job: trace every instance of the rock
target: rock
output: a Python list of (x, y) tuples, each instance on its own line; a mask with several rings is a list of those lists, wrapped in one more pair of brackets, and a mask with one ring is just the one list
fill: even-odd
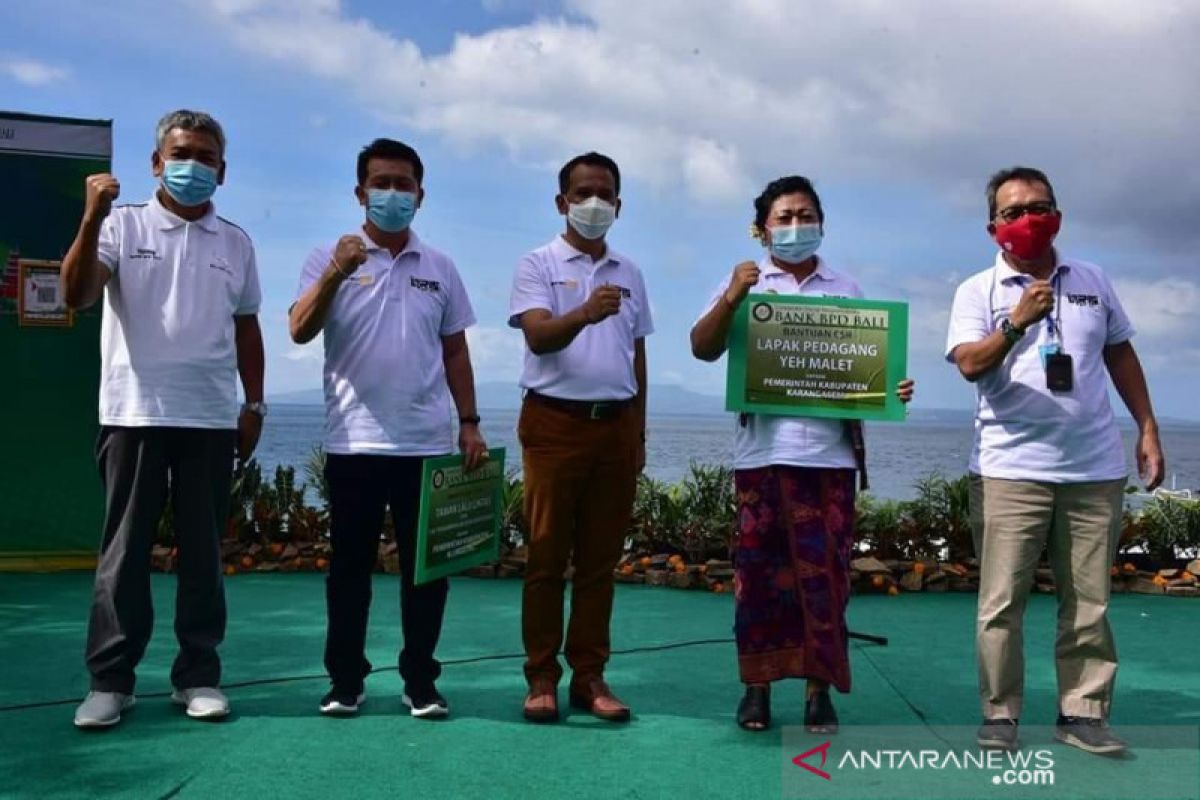
[(923, 582), (923, 575), (914, 571), (908, 571), (900, 579), (900, 584), (903, 589), (910, 592), (918, 592), (922, 590)]
[(906, 569), (909, 567), (902, 567), (900, 562), (893, 559), (889, 559), (882, 562), (887, 570), (887, 571), (895, 573), (902, 569)]
[(298, 548), (293, 544), (289, 544), (283, 549), (281, 558), (285, 560), (296, 558), (299, 554)]
[(261, 572), (274, 572), (280, 570), (280, 564), (277, 562), (261, 562), (256, 567), (256, 571)]
[(394, 552), (385, 556), (381, 560), (382, 566), (384, 571), (389, 574), (398, 574), (400, 571), (399, 557), (397, 553)]
[(1186, 567), (1186, 571), (1198, 578), (1200, 578), (1200, 559), (1197, 559), (1190, 562)]
[(668, 580), (669, 585), (675, 588), (684, 589), (690, 588), (692, 584), (692, 576), (685, 572), (681, 573), (671, 573)]
[(485, 564), (476, 566), (466, 570), (464, 574), (471, 577), (480, 578), (494, 578), (496, 575), (496, 568), (492, 565)]
[(1178, 586), (1168, 586), (1166, 590), (1167, 595), (1179, 597), (1195, 597), (1200, 596), (1200, 589), (1193, 585), (1180, 585)]
[(872, 557), (865, 557), (852, 560), (850, 565), (851, 569), (863, 573), (871, 574), (882, 573), (890, 573), (891, 571), (886, 564)]
[(1179, 578), (1167, 581), (1166, 586), (1168, 593), (1171, 588), (1186, 587), (1193, 585), (1194, 579), (1184, 579)]
[(250, 546), (247, 551), (248, 554), (253, 557), (257, 557), (261, 552), (263, 548), (262, 545), (256, 543)]
[(1137, 575), (1129, 585), (1129, 590), (1136, 593), (1145, 594), (1160, 595), (1164, 593), (1163, 587), (1158, 585), (1151, 580), (1141, 575)]
[(926, 592), (941, 593), (948, 591), (950, 585), (946, 574), (941, 572), (934, 572), (925, 576), (925, 584), (924, 588)]
[(1120, 580), (1114, 580), (1111, 584), (1110, 592), (1115, 593), (1128, 593), (1130, 590), (1128, 583)]
[(855, 570), (849, 570), (849, 580), (853, 588), (859, 581), (861, 577), (861, 573)]
[(670, 554), (656, 554), (651, 557), (650, 569), (664, 569), (666, 566), (670, 558)]
[(644, 583), (649, 586), (662, 586), (666, 585), (669, 573), (664, 570), (656, 569), (647, 569), (644, 575)]
[(1055, 587), (1053, 584), (1041, 583), (1040, 582), (1035, 585), (1035, 590), (1040, 593), (1047, 594), (1055, 594)]
[(572, 581), (575, 573), (575, 568), (573, 564), (569, 564), (564, 573), (564, 581)]
[(615, 574), (614, 578), (617, 583), (634, 584), (645, 584), (645, 575), (636, 572), (628, 574), (623, 574), (619, 572)]
[(1041, 583), (1050, 584), (1052, 585), (1055, 581), (1054, 574), (1052, 570), (1048, 568), (1038, 568), (1035, 573), (1035, 581)]
[(1176, 578), (1179, 574), (1180, 570), (1171, 568), (1167, 568), (1165, 569), (1161, 569), (1156, 573), (1161, 577), (1169, 580)]
[(240, 556), (244, 549), (244, 544), (235, 540), (225, 540), (221, 542), (221, 557), (223, 561), (230, 559), (231, 556)]
[(725, 581), (733, 578), (735, 572), (732, 562), (725, 560), (710, 559), (705, 564), (706, 570), (705, 574), (711, 578), (719, 579)]
[(516, 566), (506, 562), (494, 567), (493, 568), (495, 577), (502, 578), (512, 578), (521, 577), (525, 569), (521, 566)]

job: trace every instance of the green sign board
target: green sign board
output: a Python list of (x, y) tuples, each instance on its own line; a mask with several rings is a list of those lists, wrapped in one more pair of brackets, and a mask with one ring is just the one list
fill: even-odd
[(416, 550), (415, 583), (422, 584), (499, 558), (499, 541), (505, 457), (505, 448), (492, 448), (488, 457), (471, 472), (465, 470), (461, 454), (424, 460)]
[(78, 229), (84, 202), (86, 175), (111, 171), (112, 123), (106, 120), (86, 120), (0, 112), (0, 323), (0, 352), (3, 356), (5, 380), (0, 395), (0, 449), (0, 482), (5, 500), (0, 519), (0, 570), (81, 565), (95, 554), (101, 535), (103, 497), (93, 454), (97, 431), (100, 306), (75, 314), (64, 306), (55, 274)]
[(731, 411), (779, 415), (855, 419), (902, 420), (906, 414), (894, 390), (906, 373), (908, 310), (905, 303), (791, 295), (751, 294), (742, 302), (735, 315), (731, 329), (725, 406)]

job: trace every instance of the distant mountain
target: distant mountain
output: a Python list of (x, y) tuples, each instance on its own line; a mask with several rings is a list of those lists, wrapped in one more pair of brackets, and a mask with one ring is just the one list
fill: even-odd
[[(705, 414), (719, 415), (724, 413), (724, 397), (693, 392), (676, 385), (651, 386), (649, 411), (656, 414), (682, 414), (686, 415)], [(521, 402), (521, 390), (517, 385), (497, 382), (484, 382), (476, 386), (477, 404), (481, 409), (511, 411), (518, 410)], [(268, 397), (271, 403), (303, 405), (324, 405), (323, 391), (319, 388), (281, 393)]]

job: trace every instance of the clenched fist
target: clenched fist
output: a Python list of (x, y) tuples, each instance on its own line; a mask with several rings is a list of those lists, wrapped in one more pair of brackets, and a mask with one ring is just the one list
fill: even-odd
[(729, 286), (725, 293), (725, 300), (731, 307), (736, 308), (747, 295), (752, 287), (758, 283), (760, 276), (760, 271), (756, 262), (746, 261), (739, 264), (734, 268)]
[(1025, 291), (1016, 306), (1010, 314), (1010, 320), (1014, 326), (1023, 330), (1045, 318), (1054, 309), (1054, 297), (1053, 288), (1050, 282), (1045, 280), (1036, 280)]
[(111, 174), (103, 173), (88, 176), (85, 180), (85, 217), (100, 220), (105, 218), (111, 210), (113, 202), (119, 197), (120, 187), (118, 180)]
[(358, 267), (368, 259), (366, 245), (361, 236), (351, 234), (340, 237), (332, 257), (335, 269), (344, 276), (348, 276), (354, 273)]
[(583, 313), (589, 324), (594, 324), (620, 312), (621, 296), (621, 291), (619, 287), (606, 284), (595, 288), (583, 306)]

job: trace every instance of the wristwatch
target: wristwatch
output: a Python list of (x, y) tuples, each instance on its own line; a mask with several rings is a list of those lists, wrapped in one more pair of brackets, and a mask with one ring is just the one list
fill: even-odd
[(266, 417), (268, 410), (268, 405), (264, 402), (260, 401), (243, 403), (242, 409), (250, 411), (261, 417)]
[(478, 425), (481, 420), (480, 416), (476, 415), (472, 415), (468, 416), (460, 416), (459, 421), (460, 425), (467, 424), (471, 424)]
[(1024, 336), (1025, 330), (1014, 325), (1009, 317), (1005, 317), (1001, 320), (1000, 329), (1003, 336), (1010, 344), (1014, 344)]

